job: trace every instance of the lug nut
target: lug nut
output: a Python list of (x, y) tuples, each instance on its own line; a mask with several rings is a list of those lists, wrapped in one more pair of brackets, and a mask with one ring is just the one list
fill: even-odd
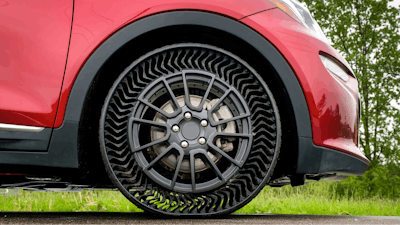
[(208, 124), (207, 120), (203, 119), (205, 120), (203, 120), (200, 122), (201, 126), (206, 127)]
[(186, 148), (190, 145), (189, 144), (187, 141), (182, 141), (181, 143), (181, 147)]
[(172, 131), (176, 133), (177, 131), (178, 133), (180, 129), (178, 125), (174, 125), (173, 127), (172, 125)]
[(190, 112), (186, 112), (184, 115), (185, 119), (190, 120), (192, 118), (192, 114)]
[(203, 145), (206, 144), (206, 139), (203, 137), (202, 137), (198, 139), (199, 144)]

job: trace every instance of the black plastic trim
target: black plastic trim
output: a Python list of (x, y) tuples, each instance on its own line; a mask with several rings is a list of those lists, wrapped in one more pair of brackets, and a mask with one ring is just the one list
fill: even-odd
[(0, 131), (0, 159), (1, 157), (1, 151), (11, 151), (9, 150), (16, 151), (47, 151), (51, 135), (52, 129), (50, 128), (45, 128), (41, 131), (37, 132), (30, 132), (8, 131)]
[(297, 169), (297, 174), (315, 174), (332, 173), (339, 172), (357, 175), (362, 175), (367, 169), (370, 164), (361, 159), (351, 155), (335, 150), (327, 148), (314, 145), (311, 138), (307, 138), (299, 137), (299, 153)]
[[(57, 168), (78, 168), (77, 143), (78, 123), (73, 121), (65, 121), (62, 127), (53, 130), (52, 138), (49, 144), (48, 152), (4, 151), (0, 151), (0, 164), (3, 171), (4, 169), (4, 165), (10, 165), (17, 166), (15, 165), (32, 166), (50, 167)], [(47, 129), (51, 132), (50, 128)], [(50, 173), (52, 171), (47, 171)]]

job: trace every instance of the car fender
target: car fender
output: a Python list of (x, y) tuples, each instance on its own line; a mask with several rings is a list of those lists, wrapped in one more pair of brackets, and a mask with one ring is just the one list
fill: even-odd
[[(229, 33), (245, 41), (259, 51), (262, 56), (271, 63), (279, 76), (288, 93), (294, 112), (298, 136), (305, 137), (312, 141), (311, 125), (309, 113), (303, 92), (295, 74), (285, 59), (277, 49), (264, 37), (251, 28), (234, 19), (208, 12), (192, 11), (176, 11), (172, 12), (167, 12), (149, 16), (127, 25), (113, 34), (98, 47), (88, 58), (80, 70), (71, 89), (66, 107), (64, 119), (62, 125), (58, 128), (54, 128), (47, 153), (35, 153), (23, 154), (19, 153), (18, 157), (12, 157), (8, 156), (7, 164), (38, 166), (48, 167), (79, 168), (78, 149), (78, 139), (79, 123), (84, 105), (85, 99), (96, 75), (102, 66), (112, 54), (130, 40), (134, 39), (140, 35), (155, 29), (175, 25), (197, 25), (209, 27)], [(27, 157), (23, 162), (18, 159)]]

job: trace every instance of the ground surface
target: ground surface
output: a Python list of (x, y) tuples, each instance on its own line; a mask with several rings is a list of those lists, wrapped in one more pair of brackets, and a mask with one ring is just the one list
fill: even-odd
[(294, 215), (272, 214), (235, 214), (220, 218), (206, 219), (199, 218), (195, 219), (191, 219), (183, 218), (179, 219), (156, 217), (150, 214), (142, 213), (121, 213), (99, 212), (79, 212), (73, 213), (47, 212), (43, 213), (33, 212), (0, 212), (0, 224), (222, 224), (230, 225), (237, 224), (245, 225), (249, 224), (400, 224), (400, 217), (366, 216), (332, 216), (310, 215)]

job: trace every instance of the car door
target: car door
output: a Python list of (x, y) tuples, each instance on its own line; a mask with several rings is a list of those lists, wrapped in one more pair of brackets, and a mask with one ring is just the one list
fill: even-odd
[(66, 62), (70, 35), (73, 9), (73, 0), (0, 0), (0, 124), (11, 124), (44, 127), (53, 127), (59, 100)]

